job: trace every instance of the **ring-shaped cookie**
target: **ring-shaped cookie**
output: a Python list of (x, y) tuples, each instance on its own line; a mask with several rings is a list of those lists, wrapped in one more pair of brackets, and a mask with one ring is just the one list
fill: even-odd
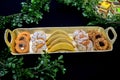
[(30, 38), (30, 33), (26, 31), (22, 32), (21, 31), (20, 35), (25, 35), (29, 40)]
[(108, 47), (108, 43), (106, 39), (103, 38), (99, 38), (95, 40), (94, 45), (96, 50), (106, 50)]
[(19, 34), (16, 39), (15, 42), (18, 43), (20, 41), (29, 41), (29, 38), (27, 36)]
[(27, 53), (29, 50), (29, 43), (25, 41), (21, 41), (23, 40), (19, 41), (16, 45), (15, 48), (18, 53)]
[(95, 30), (90, 30), (92, 31), (88, 31), (89, 38), (93, 41), (99, 38), (102, 38), (103, 36), (101, 33)]
[(93, 40), (92, 38), (93, 41), (99, 38), (103, 38), (103, 35), (101, 33), (97, 32), (93, 35)]

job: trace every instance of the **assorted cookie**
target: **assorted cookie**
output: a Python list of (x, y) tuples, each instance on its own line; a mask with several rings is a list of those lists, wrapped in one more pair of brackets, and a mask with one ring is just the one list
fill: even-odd
[(73, 44), (72, 45), (72, 40), (68, 34), (67, 32), (61, 30), (57, 30), (53, 32), (50, 36), (49, 38), (48, 36), (47, 42), (46, 40), (48, 51), (48, 52), (52, 52), (65, 51), (75, 51), (75, 48)]
[(15, 41), (15, 48), (16, 52), (21, 53), (25, 53), (29, 52), (29, 47), (30, 37), (30, 33), (28, 32), (24, 32), (26, 31), (19, 33)]
[(86, 31), (81, 30), (77, 30), (73, 33), (73, 37), (77, 45), (76, 45), (79, 51), (93, 51), (93, 44), (91, 40), (89, 38), (88, 33), (84, 32)]
[(44, 50), (46, 50), (46, 36), (45, 32), (41, 31), (37, 32), (33, 33), (33, 34), (31, 38), (32, 43), (32, 47), (31, 47), (34, 53), (40, 53)]
[(103, 34), (97, 31), (93, 30), (92, 30), (88, 32), (90, 39), (93, 41), (95, 50), (107, 50), (109, 47), (108, 41), (107, 40)]
[(107, 40), (103, 34), (97, 30), (91, 30), (85, 31), (81, 29), (80, 30), (76, 30), (72, 33), (69, 35), (66, 31), (60, 30), (56, 30), (49, 34), (48, 34), (41, 30), (41, 31), (34, 32), (31, 34), (27, 31), (20, 32), (17, 36), (15, 40), (15, 49), (17, 53), (42, 53), (43, 51), (52, 52), (64, 52), (68, 51), (66, 52), (77, 51), (86, 51), (103, 50), (107, 50), (109, 48), (109, 44)]
[(77, 47), (79, 51), (86, 51), (101, 50), (107, 50), (109, 47), (108, 41), (107, 40), (103, 34), (97, 30), (90, 30), (85, 32), (84, 30), (78, 30), (74, 31), (73, 35), (73, 39), (74, 39), (76, 43), (76, 47)]

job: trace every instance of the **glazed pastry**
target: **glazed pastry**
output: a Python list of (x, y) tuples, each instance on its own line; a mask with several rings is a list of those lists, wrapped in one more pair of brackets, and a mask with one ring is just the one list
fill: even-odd
[(93, 41), (95, 50), (105, 50), (109, 47), (108, 42), (104, 36), (102, 35), (104, 34), (102, 34), (96, 30), (92, 30), (88, 32), (89, 36), (89, 38)]
[(27, 41), (30, 40), (30, 33), (26, 31), (24, 32), (19, 33), (15, 41), (16, 42), (17, 42), (21, 40)]
[(22, 32), (18, 35), (25, 35), (30, 41), (30, 33), (26, 31)]
[(29, 43), (28, 43), (25, 41), (21, 41), (23, 40), (19, 41), (16, 45), (15, 48), (18, 53), (27, 53), (29, 50)]
[(82, 42), (79, 42), (78, 40), (77, 46), (80, 51), (93, 51), (93, 44), (91, 40), (86, 40)]
[(85, 31), (81, 30), (77, 30), (73, 33), (73, 37), (75, 41), (79, 40), (83, 40), (81, 41), (88, 39), (88, 35)]
[(47, 45), (43, 45), (42, 47), (37, 49), (37, 53), (42, 52), (43, 52), (43, 49), (45, 51), (47, 47), (45, 46)]
[(41, 31), (37, 32), (35, 32), (32, 37), (31, 39), (32, 41), (33, 42), (38, 39), (44, 39), (42, 40), (46, 41), (46, 36), (45, 32)]
[(106, 39), (104, 38), (98, 38), (100, 39), (96, 39), (94, 43), (94, 45), (96, 50), (106, 50), (108, 47), (108, 43)]
[(88, 33), (89, 39), (92, 40), (93, 40), (93, 36), (96, 34), (95, 31), (96, 30), (89, 30)]
[(76, 43), (77, 43), (76, 47), (77, 45), (78, 50), (83, 51), (92, 51), (93, 49), (93, 44), (91, 40), (89, 40), (88, 33), (87, 33), (83, 30), (77, 30), (73, 33), (73, 37)]
[(29, 38), (27, 36), (19, 34), (16, 39), (15, 42), (18, 43), (20, 41), (29, 41)]
[[(41, 51), (46, 49), (45, 45), (45, 41), (41, 39), (37, 40), (36, 39), (33, 43), (32, 41), (32, 48), (33, 52), (39, 53), (39, 50), (41, 53)], [(43, 48), (43, 46), (44, 46), (44, 47)]]
[(103, 38), (103, 35), (99, 32), (95, 30), (90, 30), (92, 31), (88, 31), (89, 38), (93, 41), (99, 38)]
[(32, 44), (32, 48), (33, 52), (38, 53), (42, 52), (42, 51), (47, 49), (46, 45), (45, 41), (46, 43), (46, 36), (45, 32), (41, 31), (37, 32), (35, 32), (31, 38)]
[(103, 35), (99, 32), (95, 32), (97, 33), (93, 36), (93, 40), (95, 40), (99, 38), (103, 38)]
[(19, 53), (25, 53), (29, 52), (29, 45), (30, 37), (30, 33), (26, 31), (19, 33), (16, 39), (15, 38), (15, 42), (16, 46), (15, 44), (15, 50)]

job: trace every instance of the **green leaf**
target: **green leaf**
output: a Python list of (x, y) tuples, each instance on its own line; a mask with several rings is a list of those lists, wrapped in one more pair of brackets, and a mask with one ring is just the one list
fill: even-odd
[(13, 79), (16, 80), (17, 80), (17, 76), (14, 74), (13, 75)]
[(94, 21), (90, 22), (87, 24), (88, 26), (93, 25), (97, 24), (95, 23), (97, 22)]
[(13, 61), (14, 62), (15, 62), (19, 59), (14, 58)]
[(30, 78), (34, 78), (34, 74), (30, 74)]
[(58, 57), (58, 61), (59, 60), (63, 59), (63, 55), (62, 55)]
[(85, 17), (89, 16), (85, 13), (83, 13), (81, 14)]
[(9, 71), (3, 70), (1, 71), (0, 72), (0, 77), (5, 76), (8, 72)]
[(77, 10), (80, 10), (82, 8), (78, 7)]
[(48, 12), (49, 10), (49, 4), (46, 4), (44, 8), (44, 10)]
[(13, 59), (13, 57), (7, 59), (9, 60), (7, 61), (11, 62)]
[(11, 68), (12, 63), (10, 63), (12, 62), (8, 63), (7, 67), (10, 68)]
[(35, 78), (39, 78), (36, 74)]
[(59, 71), (58, 70), (57, 68), (55, 69), (54, 70), (55, 73)]
[(18, 23), (18, 27), (22, 27), (22, 24)]
[(12, 70), (13, 75), (15, 72), (15, 70)]
[(40, 77), (40, 80), (46, 80), (42, 77)]
[(65, 74), (66, 70), (66, 68), (63, 68), (62, 73)]
[(13, 62), (12, 67), (13, 68), (15, 68), (15, 64)]
[(31, 0), (31, 3), (36, 2), (33, 0)]

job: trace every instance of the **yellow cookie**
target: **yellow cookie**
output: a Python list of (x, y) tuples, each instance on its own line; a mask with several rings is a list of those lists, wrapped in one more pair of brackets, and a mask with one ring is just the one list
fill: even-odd
[(48, 49), (55, 45), (56, 44), (57, 44), (61, 42), (65, 42), (71, 44), (74, 48), (74, 45), (73, 45), (71, 40), (68, 38), (64, 38), (60, 37), (56, 39), (49, 44)]
[(75, 48), (73, 47), (74, 46), (69, 43), (65, 42), (61, 42), (57, 44), (56, 44), (49, 49), (48, 48), (48, 52), (53, 52), (65, 50), (68, 51), (75, 51)]
[(61, 34), (57, 34), (55, 35), (54, 35), (48, 38), (46, 41), (47, 46), (55, 40), (55, 39), (60, 38), (66, 38), (72, 41), (72, 39), (67, 35)]

